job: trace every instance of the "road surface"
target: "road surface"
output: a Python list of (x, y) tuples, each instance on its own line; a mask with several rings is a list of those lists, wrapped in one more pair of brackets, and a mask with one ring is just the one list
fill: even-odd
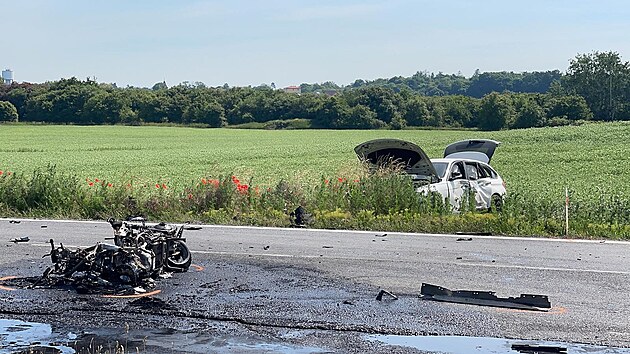
[[(180, 350), (195, 352), (195, 348), (184, 344), (214, 339), (213, 349), (231, 345), (244, 351), (297, 352), (357, 351), (414, 352), (410, 347), (392, 347), (373, 339), (413, 335), (429, 335), (507, 338), (534, 341), (555, 341), (630, 348), (630, 242), (393, 233), (200, 225), (203, 229), (184, 231), (196, 266), (189, 271), (157, 282), (159, 293), (149, 298), (131, 299), (104, 298), (97, 295), (80, 295), (68, 290), (15, 288), (8, 279), (0, 285), (0, 318), (52, 324), (55, 329), (87, 333), (125, 328), (127, 333), (150, 333), (149, 337), (165, 335), (160, 330), (170, 329), (169, 336), (179, 335)], [(39, 275), (51, 262), (41, 256), (49, 251), (48, 240), (52, 238), (68, 247), (93, 245), (112, 234), (107, 222), (19, 220), (0, 219), (2, 239), (0, 258), (0, 279), (10, 276), (25, 277)], [(419, 298), (421, 283), (430, 283), (452, 289), (495, 291), (500, 297), (517, 296), (523, 293), (548, 295), (553, 307), (548, 313), (428, 301)], [(374, 298), (382, 288), (398, 296), (398, 301), (385, 297), (379, 302)], [(31, 239), (26, 243), (9, 243), (10, 239), (24, 237)], [(190, 339), (193, 333), (204, 338)], [(224, 338), (223, 344), (217, 344), (217, 338)]]

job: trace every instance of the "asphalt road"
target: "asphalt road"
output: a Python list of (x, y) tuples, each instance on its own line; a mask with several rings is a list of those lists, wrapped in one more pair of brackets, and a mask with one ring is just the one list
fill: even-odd
[[(220, 347), (215, 338), (231, 338), (233, 349), (260, 351), (263, 342), (271, 352), (351, 351), (412, 352), (408, 347), (391, 347), (367, 337), (374, 335), (444, 335), (505, 338), (567, 342), (630, 348), (630, 242), (417, 234), (217, 226), (203, 225), (201, 230), (185, 231), (188, 246), (193, 251), (193, 263), (200, 266), (157, 283), (160, 293), (148, 299), (112, 299), (48, 289), (0, 290), (0, 317), (50, 323), (57, 327), (90, 329), (132, 327), (128, 332), (168, 328), (179, 333), (202, 333), (215, 339), (213, 350)], [(90, 246), (112, 234), (107, 222), (23, 220), (16, 224), (0, 218), (0, 278), (7, 276), (25, 277), (39, 275), (51, 262), (40, 257), (49, 251), (50, 238), (67, 246)], [(524, 293), (548, 295), (553, 307), (548, 313), (425, 301), (418, 297), (423, 282), (455, 289), (494, 291), (501, 297), (516, 296)], [(375, 297), (382, 288), (397, 295), (399, 299), (376, 301)], [(9, 243), (10, 238), (30, 237), (29, 243)], [(191, 347), (178, 347), (183, 351), (196, 351)]]

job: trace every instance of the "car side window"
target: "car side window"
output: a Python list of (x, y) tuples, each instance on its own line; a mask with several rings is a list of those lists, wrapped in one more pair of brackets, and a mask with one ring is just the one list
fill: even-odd
[(479, 178), (477, 168), (477, 164), (475, 163), (466, 162), (466, 172), (469, 180), (476, 180)]
[(486, 176), (485, 178), (497, 178), (497, 176), (496, 172), (489, 167), (490, 166), (480, 164), (481, 169), (485, 172)]
[(478, 168), (477, 170), (478, 174), (478, 178), (481, 179), (491, 177), (491, 172), (490, 174), (486, 167), (486, 166), (482, 164), (478, 164)]
[(464, 174), (464, 170), (463, 166), (461, 162), (456, 162), (451, 166), (450, 177), (451, 180), (458, 179), (463, 179), (465, 178)]

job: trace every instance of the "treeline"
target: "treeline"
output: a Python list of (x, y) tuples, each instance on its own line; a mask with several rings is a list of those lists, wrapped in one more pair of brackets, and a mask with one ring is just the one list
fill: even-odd
[[(380, 128), (401, 129), (407, 127), (458, 127), (490, 130), (565, 125), (580, 120), (630, 120), (630, 64), (622, 61), (617, 53), (595, 53), (579, 55), (572, 61), (568, 71), (556, 80), (557, 72), (537, 73), (526, 75), (505, 74), (505, 81), (498, 73), (474, 75), (467, 87), (456, 84), (459, 76), (450, 76), (452, 83), (446, 86), (448, 75), (418, 74), (408, 80), (402, 80), (406, 85), (392, 87), (388, 84), (360, 83), (331, 96), (324, 93), (289, 93), (266, 86), (254, 87), (207, 87), (201, 83), (184, 83), (170, 88), (164, 83), (159, 83), (150, 88), (122, 88), (88, 79), (84, 81), (73, 78), (39, 84), (15, 84), (0, 87), (0, 121), (44, 122), (58, 124), (133, 124), (156, 123), (194, 124), (212, 127), (239, 126), (246, 124), (267, 124), (271, 127), (287, 127), (286, 121), (299, 119), (304, 127), (346, 129), (371, 129)], [(502, 86), (478, 98), (483, 90), (471, 91), (476, 80), (490, 80), (494, 82), (502, 82)], [(461, 87), (467, 94), (433, 94), (416, 90), (422, 82), (435, 86), (442, 92), (459, 92), (453, 87)], [(514, 92), (529, 87), (534, 93)], [(549, 86), (546, 92), (536, 91), (545, 85)]]
[(398, 76), (386, 79), (379, 79), (368, 81), (359, 79), (347, 86), (341, 87), (332, 82), (326, 82), (322, 84), (302, 84), (301, 89), (304, 93), (338, 91), (375, 86), (389, 88), (395, 91), (408, 90), (427, 96), (462, 95), (479, 98), (493, 92), (534, 93), (544, 93), (548, 92), (553, 82), (561, 79), (562, 75), (559, 70), (540, 72), (527, 72), (523, 73), (505, 72), (487, 72), (481, 73), (477, 70), (472, 77), (467, 78), (460, 74), (451, 74), (418, 72), (409, 77)]
[(15, 84), (0, 90), (0, 101), (6, 101), (14, 106), (20, 122), (44, 122), (58, 124), (132, 124), (155, 123), (199, 124), (211, 127), (220, 127), (300, 118), (310, 120), (312, 128), (361, 129), (387, 128), (400, 129), (407, 126), (426, 127), (455, 127), (495, 129), (568, 124), (572, 121), (592, 118), (592, 114), (582, 97), (569, 95), (493, 93), (480, 99), (459, 95), (427, 97), (408, 91), (395, 92), (391, 89), (373, 86), (346, 91), (334, 96), (315, 94), (293, 94), (265, 87), (251, 88), (211, 88), (200, 85), (180, 85), (168, 88), (119, 88), (89, 80), (83, 81), (73, 78), (42, 84)]

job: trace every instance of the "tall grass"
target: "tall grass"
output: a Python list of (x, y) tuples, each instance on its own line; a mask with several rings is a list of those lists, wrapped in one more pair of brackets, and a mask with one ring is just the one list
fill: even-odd
[[(122, 218), (131, 215), (143, 215), (152, 220), (185, 221), (222, 224), (271, 226), (290, 226), (290, 212), (302, 205), (312, 216), (309, 227), (415, 232), (487, 232), (506, 235), (534, 235), (555, 237), (564, 235), (564, 199), (534, 198), (516, 191), (508, 195), (501, 211), (492, 213), (475, 211), (473, 206), (467, 205), (455, 214), (438, 194), (421, 195), (416, 192), (411, 180), (397, 171), (385, 170), (370, 173), (366, 170), (351, 178), (323, 176), (319, 183), (302, 183), (298, 180), (281, 180), (274, 185), (265, 187), (255, 185), (252, 181), (241, 181), (235, 176), (227, 175), (216, 179), (202, 178), (182, 187), (170, 187), (165, 184), (135, 180), (119, 181), (87, 180), (59, 172), (54, 166), (34, 170), (32, 174), (0, 174), (0, 213), (5, 216), (18, 217), (44, 217), (90, 219)], [(630, 239), (630, 214), (628, 198), (621, 194), (602, 194), (595, 198), (570, 197), (570, 237)]]

